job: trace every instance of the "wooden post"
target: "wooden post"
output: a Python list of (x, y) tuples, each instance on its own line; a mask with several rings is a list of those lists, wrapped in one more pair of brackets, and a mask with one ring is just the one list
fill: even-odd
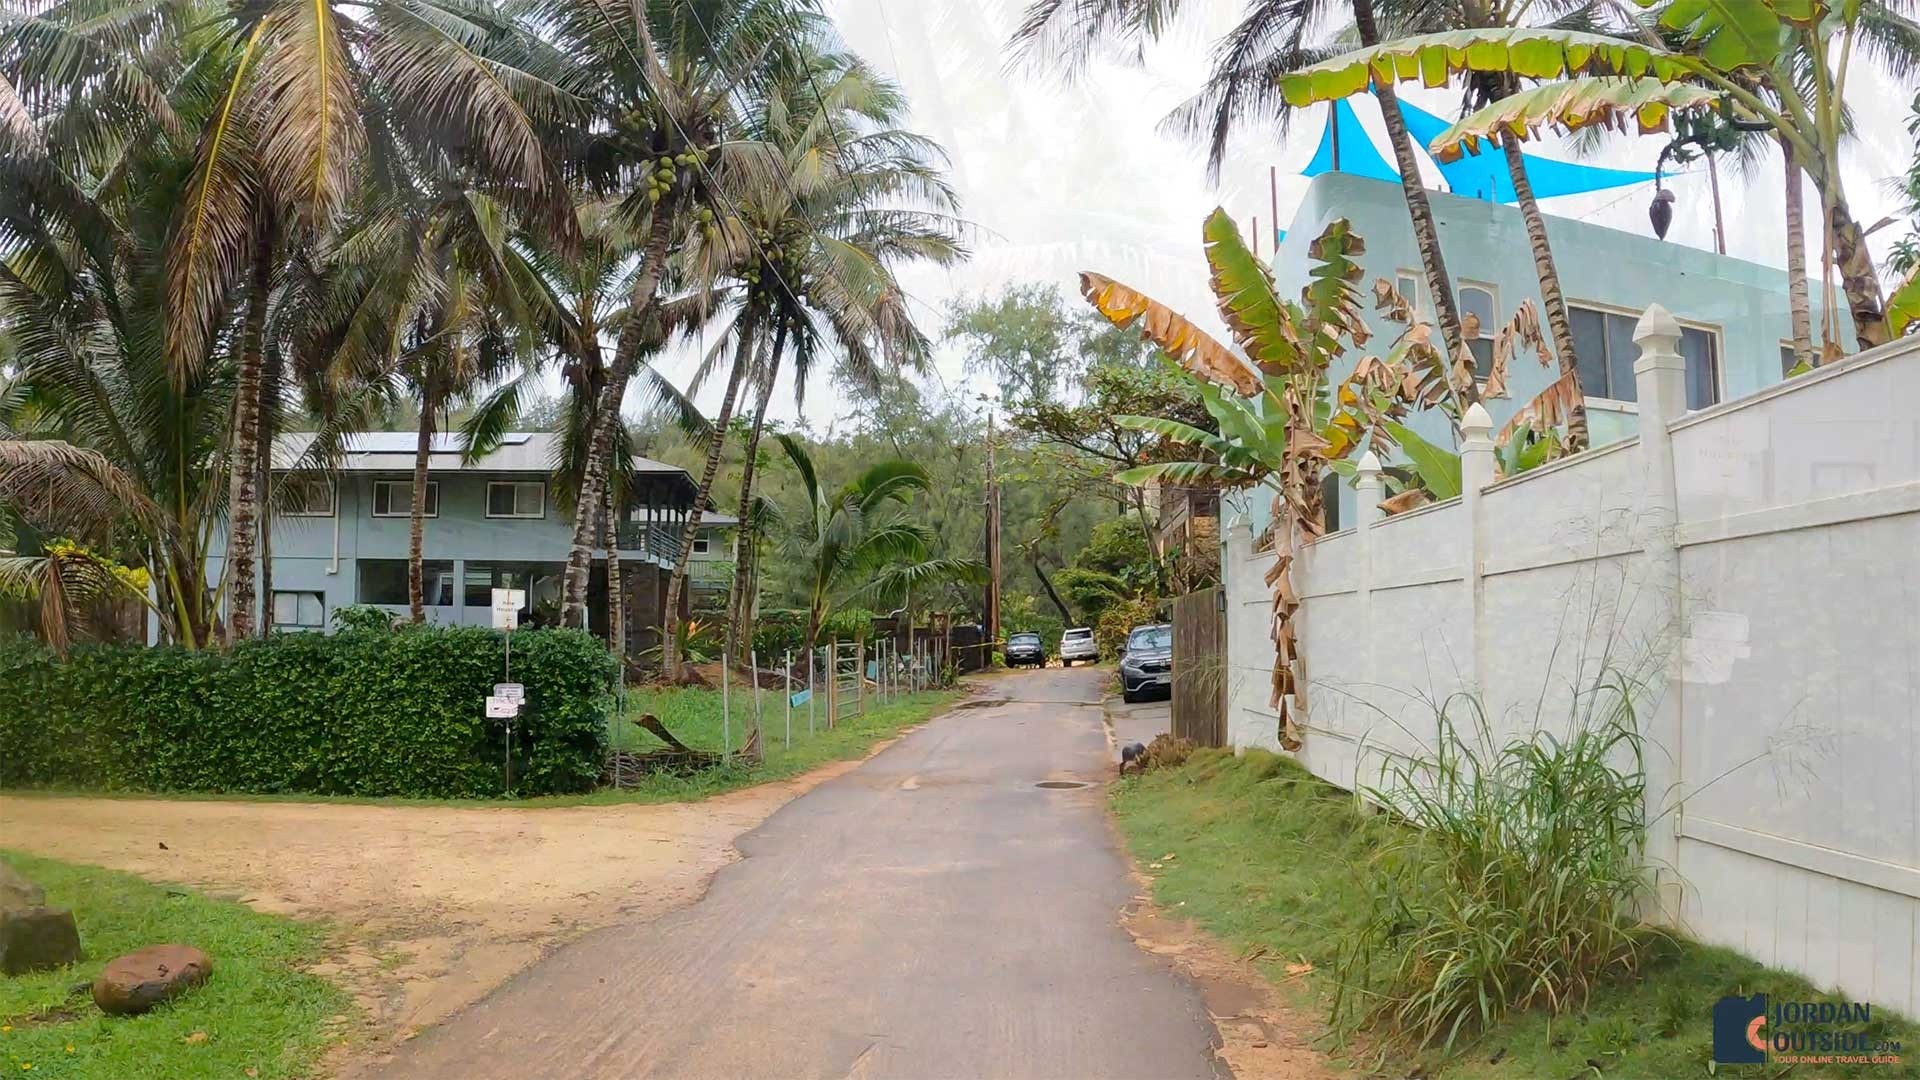
[(730, 681), (729, 676), (730, 658), (723, 648), (722, 681), (723, 728), (723, 757), (731, 754), (730, 729)]
[(792, 650), (788, 649), (785, 654), (784, 703), (784, 746), (790, 749), (791, 743), (791, 731), (792, 709), (791, 698), (793, 694), (793, 679), (791, 671), (792, 659)]

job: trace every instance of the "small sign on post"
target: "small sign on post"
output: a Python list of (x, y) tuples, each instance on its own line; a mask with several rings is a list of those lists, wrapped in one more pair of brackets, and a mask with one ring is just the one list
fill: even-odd
[(492, 592), (492, 628), (511, 631), (517, 628), (519, 612), (525, 603), (526, 590), (494, 588)]
[(519, 711), (519, 702), (513, 698), (495, 695), (486, 698), (486, 716), (490, 719), (510, 719), (516, 717)]
[(522, 683), (495, 683), (493, 690), (494, 697), (508, 699), (517, 704), (524, 702), (525, 698), (525, 689)]

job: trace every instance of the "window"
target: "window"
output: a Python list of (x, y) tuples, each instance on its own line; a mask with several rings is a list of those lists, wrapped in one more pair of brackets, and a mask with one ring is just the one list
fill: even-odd
[(275, 590), (272, 595), (272, 621), (274, 626), (295, 629), (323, 629), (325, 624), (325, 606), (323, 594), (316, 592)]
[(543, 482), (494, 481), (487, 484), (487, 505), (486, 516), (494, 518), (544, 518), (544, 493), (545, 487)]
[(279, 486), (279, 513), (284, 516), (309, 517), (333, 517), (336, 511), (335, 486), (325, 478), (308, 476), (289, 476)]
[(1420, 276), (1413, 271), (1405, 270), (1397, 270), (1395, 280), (1395, 289), (1403, 299), (1417, 311), (1421, 305), (1421, 298), (1419, 285)]
[[(358, 563), (358, 603), (394, 606), (409, 605), (408, 564), (405, 559), (360, 559)], [(422, 565), (423, 577), (423, 601), (428, 606), (451, 606), (453, 602), (453, 563), (446, 560), (425, 560)]]
[(1172, 627), (1167, 625), (1158, 625), (1138, 628), (1131, 632), (1127, 645), (1127, 651), (1159, 649), (1168, 649), (1172, 647)]
[(1340, 479), (1337, 474), (1330, 472), (1323, 477), (1321, 494), (1323, 506), (1324, 532), (1329, 533), (1339, 531), (1342, 527), (1340, 516)]
[[(1632, 337), (1639, 315), (1613, 312), (1570, 304), (1568, 308), (1580, 380), (1585, 397), (1627, 402), (1637, 401), (1637, 389), (1633, 368), (1640, 352)], [(1679, 349), (1686, 362), (1687, 409), (1696, 410), (1717, 403), (1719, 382), (1716, 333), (1710, 330), (1683, 326)]]
[(692, 549), (692, 553), (701, 555), (708, 554), (710, 550), (710, 540), (709, 535), (703, 532), (694, 538)]
[(1788, 376), (1797, 362), (1792, 342), (1783, 342), (1780, 346), (1781, 374), (1784, 379)]
[[(407, 517), (411, 515), (412, 499), (412, 481), (376, 480), (373, 485), (373, 517)], [(438, 482), (428, 481), (425, 500), (425, 517), (438, 517)]]
[(1485, 380), (1492, 371), (1496, 302), (1492, 287), (1462, 283), (1458, 287), (1457, 298), (1464, 341), (1475, 360), (1474, 371), (1476, 380)]

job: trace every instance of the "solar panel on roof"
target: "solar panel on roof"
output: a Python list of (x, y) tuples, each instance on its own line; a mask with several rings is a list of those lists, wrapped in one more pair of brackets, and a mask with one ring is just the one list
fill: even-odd
[[(348, 452), (355, 454), (412, 454), (417, 446), (417, 434), (409, 432), (367, 432), (354, 434), (348, 441)], [(431, 438), (430, 452), (435, 454), (458, 453), (464, 448), (465, 438), (458, 432), (446, 433), (435, 433)], [(501, 445), (508, 446), (524, 445), (530, 441), (532, 434), (524, 432), (512, 432), (502, 436)]]

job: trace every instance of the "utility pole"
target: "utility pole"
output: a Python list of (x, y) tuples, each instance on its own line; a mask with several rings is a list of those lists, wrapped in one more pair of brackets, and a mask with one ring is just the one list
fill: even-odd
[(996, 456), (993, 412), (989, 409), (987, 433), (987, 478), (985, 500), (986, 534), (985, 543), (989, 577), (984, 616), (987, 643), (995, 642), (999, 639), (1001, 605), (1000, 501), (996, 470)]

